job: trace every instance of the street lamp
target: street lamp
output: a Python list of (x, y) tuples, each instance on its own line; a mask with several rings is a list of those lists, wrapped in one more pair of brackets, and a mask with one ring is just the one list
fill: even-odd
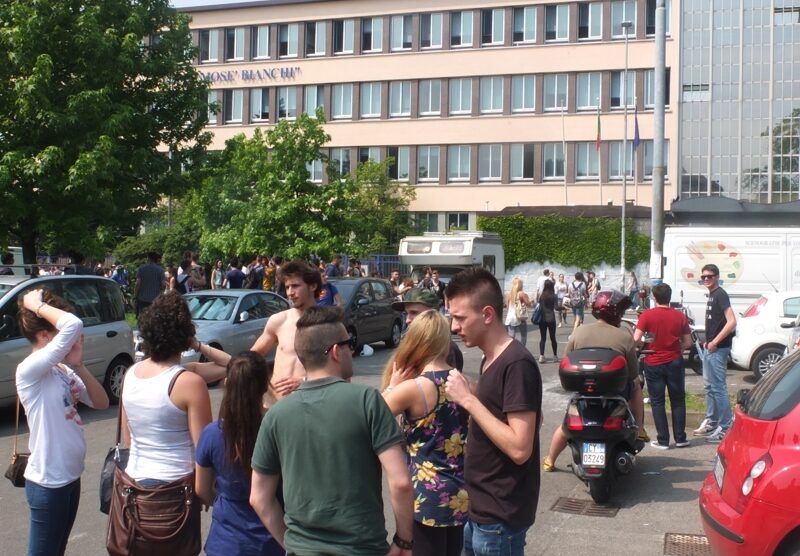
[(626, 244), (625, 231), (626, 209), (627, 181), (627, 171), (628, 115), (627, 91), (628, 81), (628, 33), (632, 25), (632, 21), (623, 21), (621, 25), (623, 29), (625, 45), (624, 69), (622, 91), (624, 122), (622, 157), (622, 197), (621, 220), (621, 270), (622, 288), (624, 291), (626, 277), (625, 258)]

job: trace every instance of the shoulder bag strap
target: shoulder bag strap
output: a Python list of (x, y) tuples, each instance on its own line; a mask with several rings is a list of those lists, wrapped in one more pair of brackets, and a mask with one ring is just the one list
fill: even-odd
[(177, 379), (182, 373), (186, 371), (186, 369), (181, 368), (173, 377), (170, 382), (168, 389), (168, 396), (172, 394), (170, 393), (172, 392)]
[(18, 452), (17, 451), (17, 444), (18, 436), (19, 422), (20, 408), (21, 404), (19, 396), (17, 396), (16, 407), (16, 411), (15, 430), (14, 439), (13, 443), (12, 456), (16, 456)]

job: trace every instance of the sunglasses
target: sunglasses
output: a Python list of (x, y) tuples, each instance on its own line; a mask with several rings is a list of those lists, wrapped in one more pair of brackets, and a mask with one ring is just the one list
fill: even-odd
[(356, 338), (353, 336), (348, 337), (350, 338), (335, 343), (328, 347), (323, 353), (324, 355), (328, 355), (335, 346), (343, 347), (348, 346), (351, 352), (354, 352), (356, 348)]
[(716, 278), (719, 275), (713, 274), (710, 274), (706, 275), (701, 275), (700, 277), (702, 281), (709, 280)]

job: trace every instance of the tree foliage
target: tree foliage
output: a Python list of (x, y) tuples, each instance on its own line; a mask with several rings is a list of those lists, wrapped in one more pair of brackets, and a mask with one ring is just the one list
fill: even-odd
[[(529, 217), (518, 214), (513, 216), (490, 217), (479, 217), (477, 224), (479, 229), (498, 233), (504, 241), (505, 258), (507, 269), (525, 262), (555, 262), (568, 266), (575, 266), (579, 268), (592, 268), (604, 262), (618, 265), (620, 258), (620, 220), (611, 218), (575, 218), (556, 215)], [(632, 268), (636, 264), (649, 261), (650, 241), (649, 237), (636, 231), (631, 220), (626, 220), (626, 268)]]
[[(200, 159), (209, 138), (202, 131), (207, 122), (207, 85), (192, 66), (193, 50), (187, 18), (170, 7), (167, 0), (5, 0), (0, 3), (0, 198), (0, 244), (13, 237), (21, 242), (26, 262), (31, 262), (37, 247), (78, 249), (86, 253), (99, 253), (117, 241), (120, 233), (133, 233), (144, 215), (167, 193), (178, 195), (187, 187), (186, 175), (180, 172), (181, 166)], [(173, 153), (170, 159), (163, 151), (167, 145)]]

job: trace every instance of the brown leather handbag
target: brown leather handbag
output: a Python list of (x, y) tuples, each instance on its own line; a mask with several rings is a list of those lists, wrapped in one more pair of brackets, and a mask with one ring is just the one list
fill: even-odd
[(107, 535), (107, 549), (109, 554), (115, 556), (196, 556), (201, 551), (201, 501), (195, 496), (194, 485), (195, 477), (194, 473), (168, 484), (150, 488), (142, 487), (118, 466), (115, 470)]

